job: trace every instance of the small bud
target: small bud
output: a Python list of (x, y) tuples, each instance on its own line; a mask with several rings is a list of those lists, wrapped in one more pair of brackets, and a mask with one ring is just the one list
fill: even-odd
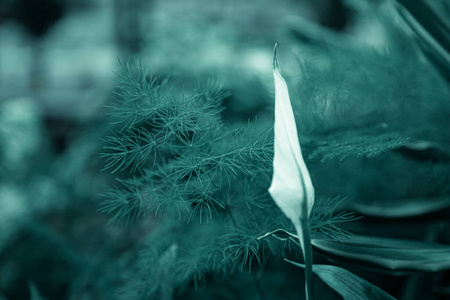
[(269, 192), (275, 202), (283, 212), (291, 221), (295, 222), (309, 217), (314, 201), (314, 190), (309, 173), (302, 156), (294, 115), (291, 104), (287, 85), (279, 71), (275, 44), (273, 64), (273, 69), (275, 85), (275, 107), (274, 146), (273, 177)]

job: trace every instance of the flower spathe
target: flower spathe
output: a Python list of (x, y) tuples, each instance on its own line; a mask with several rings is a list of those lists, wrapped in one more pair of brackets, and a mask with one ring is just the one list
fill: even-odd
[(314, 203), (314, 190), (309, 173), (302, 156), (294, 115), (291, 104), (287, 85), (279, 70), (275, 44), (273, 63), (273, 69), (275, 88), (275, 105), (274, 146), (273, 177), (269, 192), (274, 201), (286, 216), (291, 220), (295, 227), (303, 250), (303, 236), (300, 223), (300, 220), (308, 219)]

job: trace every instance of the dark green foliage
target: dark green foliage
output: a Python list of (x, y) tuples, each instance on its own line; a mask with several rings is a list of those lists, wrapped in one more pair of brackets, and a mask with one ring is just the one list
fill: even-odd
[[(308, 158), (314, 160), (319, 158), (322, 162), (336, 157), (342, 160), (351, 157), (367, 157), (371, 158), (379, 155), (384, 152), (394, 149), (396, 149), (406, 144), (409, 138), (384, 128), (382, 123), (378, 128), (372, 126), (362, 129), (353, 129), (342, 131), (338, 131), (334, 133), (326, 135), (320, 141), (317, 136), (314, 140), (309, 142), (315, 147), (308, 156)], [(311, 146), (307, 144), (306, 147)]]
[[(120, 291), (120, 299), (154, 299), (195, 298), (214, 286), (219, 286), (230, 293), (234, 275), (248, 274), (247, 282), (252, 282), (252, 292), (241, 286), (238, 294), (252, 297), (266, 288), (261, 282), (270, 260), (292, 256), (299, 262), (300, 248), (296, 239), (290, 233), (296, 230), (274, 204), (267, 192), (271, 177), (273, 150), (272, 121), (229, 125), (222, 120), (224, 99), (228, 96), (213, 79), (189, 93), (172, 87), (168, 79), (162, 80), (148, 73), (142, 65), (121, 63), (123, 69), (118, 75), (115, 101), (110, 107), (112, 133), (105, 140), (105, 167), (118, 177), (116, 185), (105, 189), (101, 211), (110, 214), (110, 222), (120, 221), (126, 224), (141, 223), (151, 220), (157, 224), (145, 234), (145, 245), (138, 245), (140, 252), (136, 263)], [(341, 203), (355, 209), (376, 203), (402, 200), (403, 205), (413, 198), (444, 199), (448, 196), (448, 163), (445, 159), (450, 148), (450, 134), (447, 123), (450, 110), (450, 90), (447, 84), (431, 66), (424, 60), (404, 35), (401, 40), (408, 44), (384, 49), (333, 41), (302, 45), (299, 67), (289, 85), (302, 146), (317, 194), (310, 220), (313, 240), (340, 245), (344, 239), (365, 230), (358, 227), (348, 230), (344, 222), (360, 219), (356, 214), (343, 212)], [(423, 142), (440, 153), (438, 160), (414, 156)], [(403, 32), (395, 31), (393, 36), (402, 36)], [(395, 203), (388, 206), (396, 210)]]
[[(267, 232), (279, 228), (292, 231), (291, 225), (274, 204), (267, 191), (270, 182), (273, 151), (272, 124), (266, 125), (256, 122), (245, 124), (232, 129), (224, 125), (221, 119), (222, 100), (226, 97), (215, 80), (210, 80), (206, 86), (199, 86), (190, 96), (170, 88), (167, 80), (159, 80), (148, 75), (140, 64), (131, 65), (122, 63), (122, 70), (119, 76), (115, 102), (111, 107), (111, 123), (118, 127), (104, 141), (106, 167), (121, 178), (116, 186), (108, 187), (103, 194), (104, 198), (100, 211), (111, 215), (110, 222), (121, 221), (128, 224), (150, 218), (159, 220), (159, 226), (148, 236), (148, 245), (143, 248), (137, 266), (141, 270), (130, 279), (128, 288), (124, 289), (123, 299), (167, 299), (182, 292), (190, 282), (196, 286), (211, 274), (223, 276), (246, 270), (252, 274), (270, 256), (283, 254), (288, 249), (298, 246), (290, 241), (281, 241), (258, 238)], [(341, 233), (336, 224), (342, 221), (351, 219), (352, 215), (338, 215), (334, 218), (331, 211), (316, 210), (311, 220), (314, 230), (324, 231), (334, 236)], [(131, 290), (137, 291), (132, 296)]]
[[(301, 59), (294, 78), (297, 89), (293, 91), (293, 104), (298, 122), (302, 127), (303, 143), (309, 154), (309, 158), (324, 160), (336, 157), (342, 159), (353, 156), (373, 157), (389, 150), (401, 147), (410, 141), (424, 140), (436, 143), (448, 152), (450, 137), (447, 122), (450, 111), (450, 90), (445, 80), (428, 63), (421, 61), (421, 54), (414, 51), (402, 52), (393, 45), (391, 49), (381, 49), (342, 42), (337, 45), (325, 42), (318, 45), (303, 45), (300, 49)], [(414, 49), (414, 45), (410, 40), (402, 41)], [(397, 32), (395, 27), (388, 29)]]
[(313, 235), (317, 233), (323, 234), (328, 236), (334, 239), (339, 240), (343, 236), (347, 236), (351, 235), (351, 233), (339, 227), (340, 224), (353, 220), (359, 219), (359, 217), (356, 217), (354, 213), (350, 212), (336, 212), (337, 209), (342, 202), (343, 201), (336, 198), (329, 201), (321, 201), (317, 202), (310, 218), (312, 219), (314, 225), (311, 229)]

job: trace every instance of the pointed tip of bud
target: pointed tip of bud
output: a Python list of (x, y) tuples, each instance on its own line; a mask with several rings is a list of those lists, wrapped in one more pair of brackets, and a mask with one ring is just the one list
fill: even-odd
[(274, 70), (278, 71), (279, 69), (277, 57), (277, 47), (278, 43), (276, 41), (274, 46), (273, 53), (273, 66)]

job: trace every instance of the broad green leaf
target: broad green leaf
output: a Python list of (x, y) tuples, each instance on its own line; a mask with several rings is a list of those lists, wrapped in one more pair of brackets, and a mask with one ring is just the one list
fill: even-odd
[[(386, 269), (405, 271), (409, 270), (414, 271), (437, 271), (450, 269), (450, 245), (445, 245), (432, 243), (386, 238), (353, 235), (349, 237), (340, 236), (339, 240), (335, 240), (323, 238), (313, 238), (311, 242), (313, 246), (326, 252), (339, 256), (360, 261), (372, 263)], [(259, 239), (271, 236), (283, 241), (290, 239), (295, 242), (298, 237), (294, 234), (281, 229), (277, 229), (262, 236)]]
[(322, 250), (335, 255), (343, 257), (371, 263), (391, 270), (437, 271), (450, 269), (450, 245), (445, 245), (423, 242), (387, 238), (363, 236), (355, 236), (348, 237), (342, 237), (339, 241), (328, 239), (311, 239), (312, 245)]
[(443, 1), (410, 1), (402, 0), (394, 5), (398, 14), (404, 22), (412, 31), (419, 45), (430, 60), (445, 77), (450, 80), (449, 74), (450, 70), (450, 24), (449, 19), (446, 15), (444, 7), (439, 8), (439, 3), (449, 6)]
[(306, 265), (306, 295), (307, 299), (312, 298), (312, 284), (310, 280), (312, 279), (312, 251), (310, 242), (309, 223), (309, 217), (314, 201), (314, 190), (309, 173), (302, 156), (293, 110), (291, 104), (287, 85), (279, 70), (276, 52), (276, 44), (274, 45), (273, 70), (275, 89), (275, 109), (274, 142), (273, 179), (270, 187), (268, 191), (275, 202), (282, 211), (291, 221), (296, 229)]
[(350, 205), (352, 209), (359, 213), (370, 216), (390, 218), (398, 218), (418, 216), (437, 211), (450, 207), (450, 197), (444, 197), (442, 198), (423, 198), (403, 200), (399, 200), (383, 201), (371, 203), (361, 203), (355, 202)]
[[(341, 295), (346, 300), (362, 300), (366, 299), (368, 300), (377, 299), (381, 300), (384, 299), (395, 300), (395, 298), (369, 282), (350, 272), (342, 268), (330, 265), (314, 265), (313, 268), (314, 273), (320, 277), (327, 285)], [(297, 266), (304, 268), (304, 265), (288, 260), (287, 261)]]

